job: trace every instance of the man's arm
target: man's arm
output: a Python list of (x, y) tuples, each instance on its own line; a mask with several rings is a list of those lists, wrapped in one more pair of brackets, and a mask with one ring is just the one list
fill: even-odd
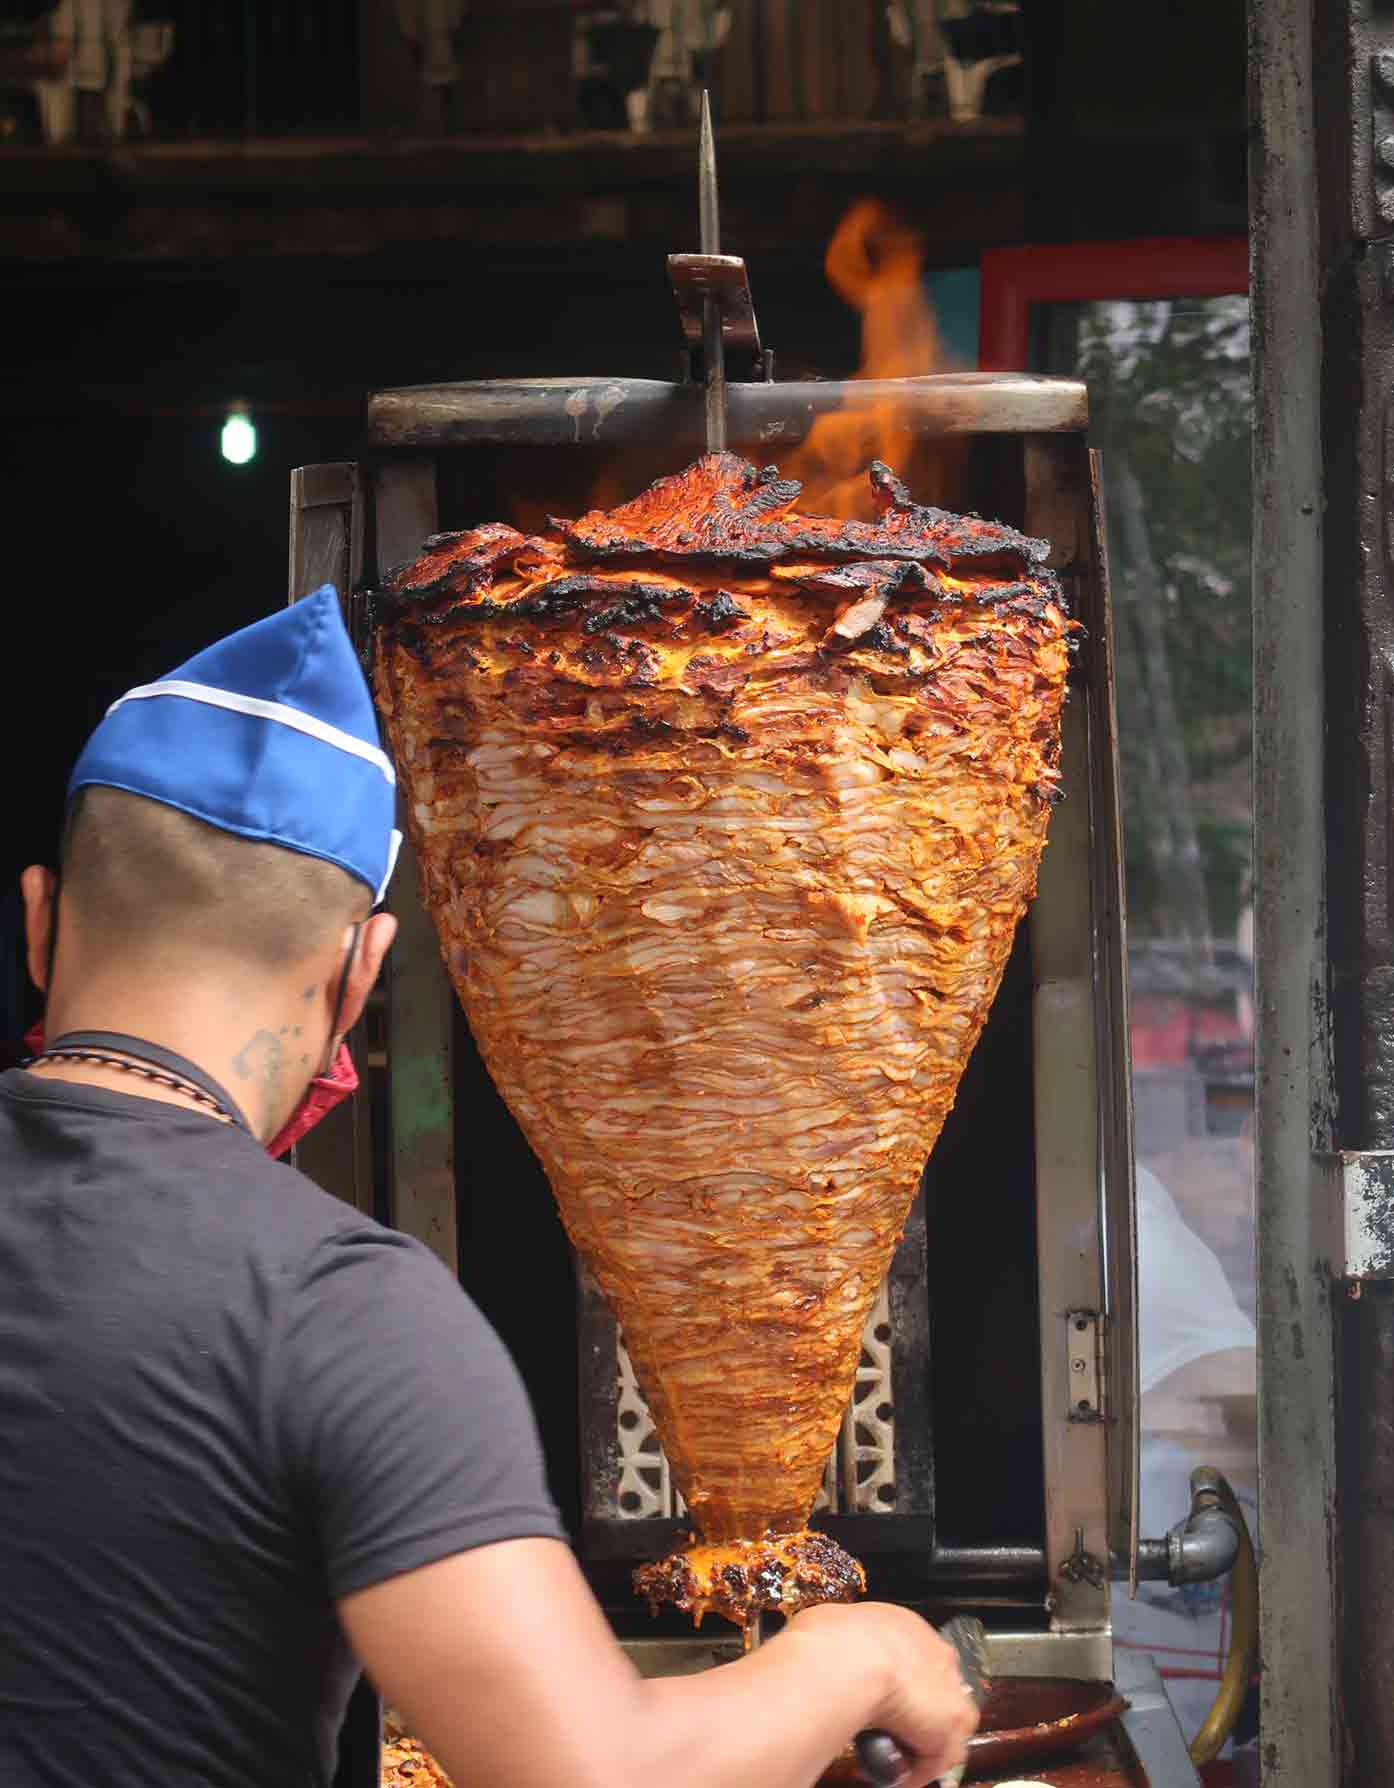
[(269, 1376), (275, 1388), (280, 1475), (313, 1519), (329, 1589), (356, 1654), (378, 1687), (461, 1785), (522, 1788), (807, 1788), (861, 1726), (882, 1725), (924, 1759), (909, 1782), (926, 1783), (956, 1760), (975, 1720), (951, 1650), (917, 1615), (875, 1604), (811, 1608), (752, 1657), (694, 1677), (644, 1683), (617, 1644), (568, 1547), (547, 1490), (535, 1429), (521, 1383), (500, 1342), (436, 1260), (405, 1238), (355, 1227), (321, 1245), (291, 1287)]
[(954, 1653), (923, 1620), (905, 1610), (880, 1604), (808, 1609), (765, 1646), (744, 1660), (693, 1676), (645, 1681), (628, 1662), (566, 1545), (553, 1539), (519, 1539), (461, 1552), (343, 1597), (337, 1606), (349, 1640), (374, 1683), (459, 1784), (487, 1782), (501, 1788), (653, 1788), (712, 1788), (713, 1783), (770, 1788), (808, 1788), (861, 1727), (882, 1725), (918, 1754), (906, 1788), (919, 1788), (960, 1761), (977, 1717), (961, 1686)]

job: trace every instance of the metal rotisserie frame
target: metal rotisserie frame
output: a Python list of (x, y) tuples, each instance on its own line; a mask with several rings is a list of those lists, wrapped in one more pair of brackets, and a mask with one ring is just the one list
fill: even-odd
[[(896, 1499), (885, 1514), (828, 1514), (819, 1521), (868, 1564), (873, 1590), (926, 1607), (974, 1606), (990, 1620), (999, 1671), (1104, 1678), (1114, 1673), (1108, 1604), (1111, 1565), (1129, 1568), (1136, 1538), (1136, 1282), (1117, 770), (1107, 583), (1084, 386), (1061, 379), (965, 374), (892, 382), (731, 384), (729, 446), (763, 462), (798, 444), (818, 415), (894, 398), (919, 436), (963, 442), (971, 507), (1048, 539), (1073, 612), (1085, 625), (1065, 715), (1063, 786), (1032, 907), (994, 1012), (890, 1274)], [(623, 466), (630, 493), (703, 451), (702, 393), (695, 386), (620, 379), (560, 379), (419, 387), (375, 394), (368, 403), (368, 461), (300, 470), (292, 487), (292, 598), (330, 578), (344, 591), (368, 589), (437, 530), (497, 518), (510, 479), (549, 496), (554, 512), (603, 467)], [(386, 1024), (391, 1157), (386, 1215), (457, 1269), (458, 1040), (453, 996), (409, 860), (398, 872), (390, 899), (402, 927), (391, 957)], [(617, 1336), (612, 1318), (583, 1282), (578, 1318), (582, 1559), (622, 1631), (642, 1632), (623, 1612), (628, 1567), (673, 1545), (678, 1523), (624, 1518), (616, 1505)], [(371, 1146), (363, 1113), (325, 1125), (301, 1146), (300, 1165), (363, 1208), (373, 1209)], [(1013, 1472), (1007, 1452), (994, 1472), (988, 1435), (1014, 1425), (1035, 1469)], [(1015, 1296), (994, 1311), (996, 1261), (1016, 1260)], [(979, 1504), (990, 1528), (995, 1495), (1012, 1512), (1000, 1531), (985, 1531), (963, 1512)], [(983, 1155), (990, 1130), (1011, 1133), (1017, 1156)], [(370, 646), (367, 604), (355, 595), (350, 618), (366, 651)], [(1012, 1245), (992, 1242), (1005, 1211), (1017, 1214)], [(987, 1209), (989, 1227), (972, 1227), (975, 1207)]]

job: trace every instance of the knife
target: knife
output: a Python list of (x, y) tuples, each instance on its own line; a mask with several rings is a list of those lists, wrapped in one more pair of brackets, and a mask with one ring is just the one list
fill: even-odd
[[(940, 1631), (940, 1636), (952, 1645), (956, 1653), (964, 1687), (980, 1710), (989, 1684), (986, 1632), (980, 1620), (966, 1616), (953, 1616)], [(909, 1771), (910, 1761), (903, 1747), (890, 1733), (877, 1729), (869, 1729), (858, 1734), (854, 1745), (863, 1777), (875, 1788), (894, 1788)], [(967, 1764), (958, 1766), (939, 1778), (940, 1788), (960, 1788)]]

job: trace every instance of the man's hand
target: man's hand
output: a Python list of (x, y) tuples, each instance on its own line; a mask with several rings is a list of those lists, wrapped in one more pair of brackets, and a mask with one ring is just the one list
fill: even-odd
[(922, 1619), (883, 1603), (809, 1609), (749, 1658), (693, 1676), (643, 1682), (618, 1645), (569, 1550), (556, 1540), (517, 1540), (459, 1554), (344, 1598), (339, 1612), (355, 1652), (380, 1690), (457, 1782), (488, 1781), (503, 1788), (653, 1788), (710, 1788), (717, 1782), (748, 1788), (809, 1788), (862, 1727), (882, 1726), (915, 1755), (906, 1788), (922, 1788), (962, 1759), (977, 1716), (960, 1680), (954, 1652)]
[(861, 1725), (888, 1731), (912, 1757), (912, 1773), (903, 1779), (908, 1788), (932, 1782), (965, 1759), (967, 1742), (979, 1725), (976, 1705), (962, 1680), (956, 1651), (925, 1621), (907, 1609), (881, 1602), (849, 1606), (823, 1605), (806, 1610), (791, 1622), (783, 1639), (801, 1643), (811, 1639), (828, 1648), (834, 1665), (872, 1679), (879, 1666), (885, 1684), (880, 1701)]

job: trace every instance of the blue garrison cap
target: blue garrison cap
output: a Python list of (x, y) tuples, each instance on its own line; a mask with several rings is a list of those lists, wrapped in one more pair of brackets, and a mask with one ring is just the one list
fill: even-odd
[(69, 780), (68, 799), (86, 785), (108, 785), (176, 808), (219, 829), (330, 861), (366, 884), (380, 901), (390, 878), (402, 836), (395, 828), (395, 771), (381, 747), (373, 701), (349, 638), (334, 587), (327, 584), (299, 602), (215, 643), (158, 681), (132, 689), (113, 704), (88, 741)]

